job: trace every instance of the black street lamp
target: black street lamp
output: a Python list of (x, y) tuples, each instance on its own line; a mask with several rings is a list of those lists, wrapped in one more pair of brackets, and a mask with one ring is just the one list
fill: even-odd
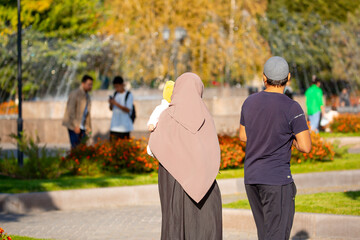
[[(22, 137), (23, 128), (22, 109), (22, 59), (21, 46), (22, 38), (21, 33), (22, 29), (21, 22), (21, 0), (17, 0), (18, 20), (18, 36), (17, 40), (18, 56), (18, 77), (17, 75), (18, 81), (18, 118), (17, 122), (18, 132), (18, 138), (21, 139)], [(18, 144), (18, 148), (17, 152), (18, 160), (18, 165), (22, 167), (23, 165), (23, 153), (20, 149), (19, 142)]]

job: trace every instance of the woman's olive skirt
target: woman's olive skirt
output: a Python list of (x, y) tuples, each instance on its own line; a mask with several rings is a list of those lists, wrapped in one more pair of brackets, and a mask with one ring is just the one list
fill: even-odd
[(158, 181), (162, 215), (161, 240), (222, 240), (222, 207), (220, 191), (216, 180), (202, 200), (198, 203), (192, 200), (186, 193), (181, 186), (165, 168), (159, 163), (159, 170)]

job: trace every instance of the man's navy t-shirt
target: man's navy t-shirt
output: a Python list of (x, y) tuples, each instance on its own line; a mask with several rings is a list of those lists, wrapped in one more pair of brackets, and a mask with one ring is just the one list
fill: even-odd
[(303, 110), (297, 102), (289, 98), (283, 94), (263, 91), (258, 93), (250, 95), (245, 101), (242, 107), (240, 124), (245, 126), (246, 136), (247, 136), (246, 153), (244, 165), (245, 173), (245, 184), (285, 185), (293, 182), (290, 169), (291, 147), (295, 135), (303, 131), (308, 129), (307, 124)]

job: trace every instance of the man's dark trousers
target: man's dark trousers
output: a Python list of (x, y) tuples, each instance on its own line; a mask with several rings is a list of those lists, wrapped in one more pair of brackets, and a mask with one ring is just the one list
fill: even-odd
[(110, 131), (110, 140), (112, 141), (116, 141), (120, 139), (130, 139), (130, 132), (116, 132)]
[(295, 210), (295, 203), (296, 187), (293, 182), (286, 185), (279, 185), (247, 184), (245, 186), (248, 198), (255, 221), (257, 227), (258, 237), (259, 240), (288, 240), (290, 236), (290, 232), (292, 227)]
[(86, 137), (86, 135), (85, 130), (80, 129), (80, 133), (78, 134), (77, 134), (73, 131), (69, 129), (68, 128), (69, 135), (71, 146), (71, 148), (74, 148), (81, 143), (82, 139)]

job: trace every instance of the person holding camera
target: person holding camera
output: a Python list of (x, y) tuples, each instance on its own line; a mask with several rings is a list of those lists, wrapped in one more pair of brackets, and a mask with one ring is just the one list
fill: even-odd
[(130, 138), (130, 132), (133, 131), (133, 122), (131, 118), (131, 111), (133, 111), (133, 96), (130, 92), (125, 90), (125, 86), (123, 78), (120, 76), (116, 76), (113, 81), (113, 85), (115, 90), (114, 96), (109, 96), (109, 100), (110, 108), (113, 112), (111, 121), (110, 132), (110, 140), (115, 141), (121, 139)]

